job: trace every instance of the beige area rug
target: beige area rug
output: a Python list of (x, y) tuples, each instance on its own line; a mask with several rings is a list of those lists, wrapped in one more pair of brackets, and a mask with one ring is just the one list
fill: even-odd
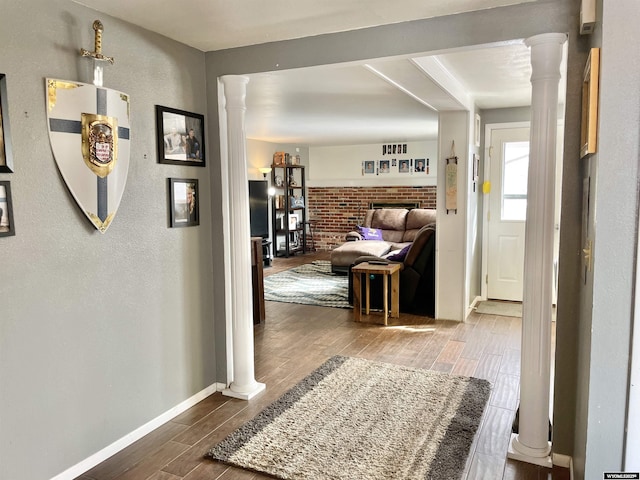
[(486, 314), (515, 317), (522, 317), (522, 302), (494, 301), (481, 301), (476, 308), (476, 312), (482, 314)]
[(465, 469), (466, 460), (491, 390), (489, 382), (480, 379), (448, 375), (442, 373), (355, 358), (336, 356), (329, 360), (254, 418), (211, 449), (206, 456), (231, 465), (285, 479), (309, 480), (460, 479)]

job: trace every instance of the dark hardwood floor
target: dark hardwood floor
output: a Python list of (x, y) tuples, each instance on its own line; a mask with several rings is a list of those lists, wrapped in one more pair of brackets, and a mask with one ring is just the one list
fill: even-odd
[[(456, 323), (403, 314), (399, 319), (391, 319), (388, 327), (370, 324), (354, 324), (351, 310), (271, 302), (266, 302), (266, 322), (255, 329), (256, 378), (267, 385), (266, 392), (247, 402), (213, 394), (185, 412), (84, 474), (78, 480), (218, 480), (272, 478), (230, 467), (202, 457), (209, 448), (259, 412), (331, 356), (338, 354), (377, 360), (487, 379), (493, 383), (493, 392), (467, 463), (467, 480), (515, 480), (570, 479), (568, 468), (547, 469), (505, 459), (512, 422), (518, 401), (521, 322), (519, 318), (472, 314), (466, 323)], [(327, 252), (275, 260), (272, 266), (265, 269), (265, 276), (317, 258), (328, 259)]]

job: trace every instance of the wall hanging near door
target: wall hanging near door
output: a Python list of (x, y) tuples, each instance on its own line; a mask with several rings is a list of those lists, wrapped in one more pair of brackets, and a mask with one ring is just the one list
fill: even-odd
[(457, 214), (457, 176), (458, 158), (455, 154), (455, 143), (452, 141), (451, 156), (446, 159), (446, 167), (445, 172), (446, 176), (445, 187), (445, 205), (448, 215), (451, 210), (455, 214)]

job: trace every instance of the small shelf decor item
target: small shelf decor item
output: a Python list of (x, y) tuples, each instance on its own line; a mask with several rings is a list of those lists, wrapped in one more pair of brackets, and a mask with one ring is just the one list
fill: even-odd
[(170, 227), (174, 228), (179, 227), (186, 227), (199, 225), (199, 202), (198, 179), (189, 179), (169, 178), (169, 199)]
[(283, 166), (287, 164), (289, 158), (289, 154), (284, 152), (275, 152), (273, 156), (273, 165), (276, 166)]
[(13, 216), (10, 181), (0, 181), (0, 237), (11, 236), (15, 235)]
[(0, 173), (13, 173), (13, 160), (11, 138), (9, 123), (7, 98), (6, 79), (6, 75), (1, 73), (0, 74)]
[(204, 132), (204, 116), (199, 114), (162, 106), (156, 104), (156, 119), (158, 162), (164, 164), (183, 165), (205, 167), (206, 163)]
[(304, 208), (305, 204), (304, 203), (304, 197), (300, 196), (291, 196), (290, 199), (291, 203), (291, 207), (292, 209), (297, 208)]
[(600, 48), (591, 48), (584, 71), (582, 90), (581, 143), (580, 159), (597, 152), (597, 134), (598, 112), (599, 78)]

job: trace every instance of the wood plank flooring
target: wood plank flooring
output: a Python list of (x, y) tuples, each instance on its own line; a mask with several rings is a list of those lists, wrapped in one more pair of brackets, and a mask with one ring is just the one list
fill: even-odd
[[(81, 476), (76, 480), (256, 480), (270, 477), (230, 467), (202, 458), (209, 448), (259, 412), (327, 359), (336, 354), (370, 359), (487, 379), (493, 383), (493, 391), (467, 463), (466, 476), (467, 480), (569, 480), (569, 470), (560, 468), (547, 469), (505, 459), (511, 427), (519, 395), (519, 372), (521, 319), (517, 318), (472, 314), (466, 323), (456, 323), (403, 314), (399, 319), (391, 319), (388, 327), (371, 324), (354, 324), (351, 310), (272, 302), (266, 302), (266, 323), (255, 327), (256, 379), (268, 385), (265, 392), (249, 402), (224, 397), (219, 393), (214, 394)], [(274, 264), (265, 270), (265, 276), (317, 258), (328, 259), (327, 251), (314, 254), (273, 260)]]

